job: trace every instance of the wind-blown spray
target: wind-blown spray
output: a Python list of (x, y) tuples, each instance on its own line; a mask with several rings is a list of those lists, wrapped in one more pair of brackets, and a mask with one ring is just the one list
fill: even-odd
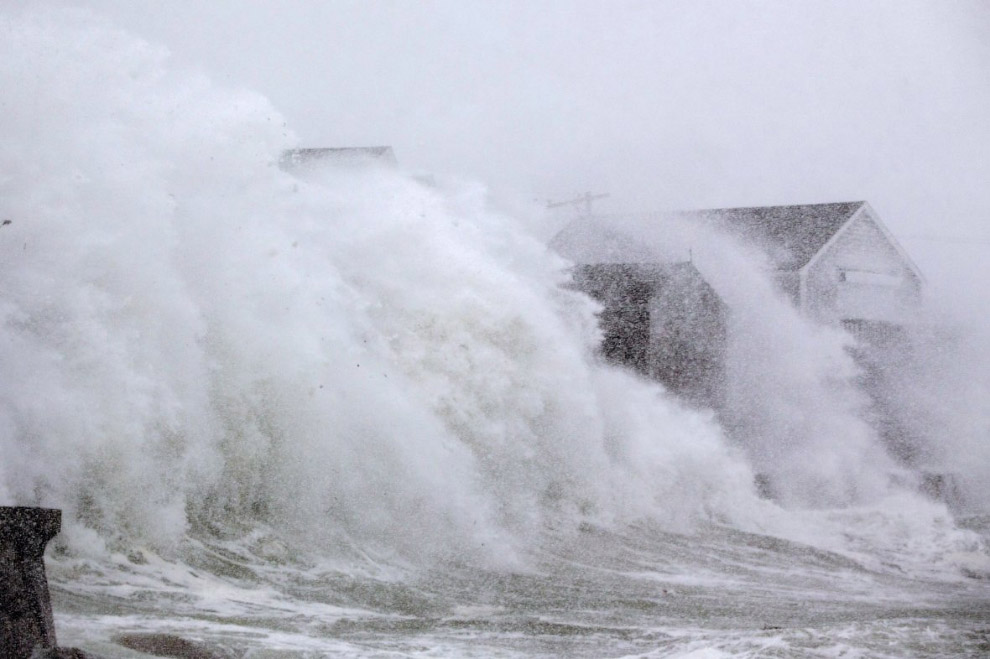
[[(601, 361), (595, 304), (567, 286), (569, 266), (511, 214), (494, 210), (482, 186), (449, 180), (428, 186), (396, 169), (321, 167), (293, 175), (277, 164), (295, 140), (269, 102), (252, 93), (219, 89), (203, 77), (169, 69), (166, 53), (77, 12), (0, 17), (0, 348), (0, 498), (5, 503), (63, 508), (64, 530), (49, 565), (60, 623), (60, 639), (114, 653), (118, 631), (188, 631), (246, 653), (248, 647), (299, 652), (464, 654), (482, 638), (496, 654), (580, 650), (595, 657), (623, 646), (642, 655), (660, 646), (694, 651), (696, 631), (658, 636), (657, 622), (695, 631), (710, 614), (717, 629), (761, 629), (711, 647), (766, 648), (766, 633), (795, 648), (850, 635), (834, 628), (786, 636), (773, 621), (854, 620), (871, 596), (881, 600), (884, 626), (893, 601), (907, 601), (917, 617), (919, 589), (990, 572), (979, 536), (956, 528), (945, 507), (887, 483), (888, 462), (856, 412), (861, 401), (847, 383), (852, 368), (841, 333), (811, 328), (776, 298), (749, 254), (728, 244), (706, 273), (735, 308), (732, 414), (740, 433), (727, 439), (713, 413), (688, 409), (659, 386)], [(753, 471), (772, 474), (782, 505), (756, 496)], [(869, 626), (853, 635), (866, 648), (890, 637)], [(959, 615), (950, 630), (971, 629), (972, 618)], [(944, 612), (953, 590), (932, 600)], [(794, 618), (808, 600), (818, 607)]]
[(10, 92), (4, 108), (0, 212), (13, 220), (0, 237), (4, 270), (1, 494), (8, 500), (65, 507), (69, 537), (168, 547), (193, 527), (232, 534), (261, 523), (330, 548), (374, 547), (407, 555), (472, 551), (499, 538), (505, 547), (562, 520), (657, 518), (681, 525), (709, 517), (729, 518), (754, 498), (749, 471), (711, 423), (664, 397), (658, 389), (597, 363), (592, 303), (560, 286), (566, 267), (512, 219), (489, 209), (482, 189), (460, 183), (444, 191), (387, 170), (321, 171), (297, 179), (275, 164), (292, 141), (276, 111), (257, 95), (215, 89), (204, 78), (169, 73), (162, 52), (86, 18), (64, 16), (7, 21), (2, 84)]

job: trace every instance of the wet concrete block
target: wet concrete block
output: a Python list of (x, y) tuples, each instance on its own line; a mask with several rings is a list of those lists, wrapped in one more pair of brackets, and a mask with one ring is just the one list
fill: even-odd
[(104, 659), (95, 655), (86, 653), (74, 648), (52, 648), (48, 649), (38, 649), (31, 655), (31, 659)]
[(46, 545), (61, 529), (61, 510), (24, 507), (0, 507), (0, 659), (30, 659), (36, 649), (55, 648), (57, 644), (50, 598), (43, 560)]

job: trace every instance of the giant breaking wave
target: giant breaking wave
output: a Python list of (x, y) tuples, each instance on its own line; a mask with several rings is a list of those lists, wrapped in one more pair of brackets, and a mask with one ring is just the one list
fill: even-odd
[[(191, 537), (238, 538), (264, 527), (285, 543), (356, 561), (372, 554), (417, 562), (439, 558), (512, 565), (548, 531), (591, 525), (612, 528), (643, 519), (677, 532), (712, 523), (856, 547), (889, 541), (873, 532), (877, 515), (928, 539), (918, 564), (975, 540), (952, 527), (945, 508), (889, 487), (879, 470), (852, 453), (837, 460), (810, 459), (801, 470), (827, 469), (810, 480), (825, 481), (840, 467), (872, 493), (869, 500), (842, 501), (848, 508), (796, 516), (757, 496), (745, 451), (728, 443), (709, 414), (686, 409), (658, 387), (599, 361), (593, 303), (565, 286), (567, 264), (550, 253), (520, 219), (494, 210), (483, 187), (462, 181), (426, 185), (399, 171), (373, 169), (315, 171), (298, 177), (278, 167), (281, 152), (298, 144), (278, 112), (257, 94), (218, 88), (203, 76), (168, 68), (168, 53), (78, 13), (28, 14), (0, 18), (0, 217), (11, 221), (0, 229), (0, 502), (64, 508), (66, 517), (63, 552), (100, 557), (137, 545), (173, 554)], [(829, 387), (830, 354), (801, 372), (801, 382)], [(815, 410), (838, 437), (836, 414)], [(813, 457), (831, 450), (817, 440)]]

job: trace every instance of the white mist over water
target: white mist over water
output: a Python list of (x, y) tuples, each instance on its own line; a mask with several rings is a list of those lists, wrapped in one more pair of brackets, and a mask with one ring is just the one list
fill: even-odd
[(763, 256), (725, 236), (708, 235), (698, 249), (698, 267), (710, 278), (730, 308), (728, 359), (728, 421), (747, 446), (756, 470), (769, 476), (776, 498), (798, 506), (829, 507), (876, 502), (890, 492), (890, 480), (901, 468), (888, 456), (876, 432), (863, 417), (869, 401), (855, 382), (860, 370), (849, 352), (856, 342), (841, 329), (819, 325), (806, 318), (773, 288)]
[(562, 517), (606, 520), (654, 515), (680, 525), (705, 516), (731, 517), (740, 500), (754, 499), (749, 471), (722, 442), (714, 425), (662, 398), (657, 390), (595, 363), (591, 303), (561, 288), (565, 268), (511, 219), (487, 210), (483, 191), (466, 185), (444, 192), (387, 171), (331, 171), (296, 180), (273, 164), (291, 141), (276, 111), (258, 96), (215, 89), (203, 79), (169, 73), (162, 52), (85, 18), (63, 15), (7, 22), (3, 87), (7, 89), (2, 188), (4, 287), (4, 499), (66, 508), (68, 528), (88, 528), (112, 543), (138, 540), (166, 547), (183, 535), (190, 518), (221, 527), (261, 521), (324, 543), (378, 544), (401, 553), (476, 548), (493, 538), (521, 538)]
[(726, 305), (727, 329), (727, 402), (721, 415), (734, 441), (744, 448), (754, 469), (769, 479), (775, 498), (792, 506), (821, 508), (876, 502), (890, 493), (890, 478), (902, 470), (886, 453), (874, 429), (863, 419), (868, 400), (855, 383), (859, 369), (849, 351), (855, 341), (841, 329), (818, 325), (808, 319), (778, 293), (767, 274), (770, 270), (762, 253), (690, 217), (674, 213), (606, 217), (588, 222), (561, 246), (563, 253), (583, 250), (580, 244), (593, 242), (610, 232), (653, 253), (649, 257), (671, 262), (690, 259)]
[[(717, 269), (743, 308), (774, 313), (772, 327), (741, 316), (739, 378), (762, 397), (741, 400), (755, 443), (739, 448), (727, 441), (711, 415), (686, 409), (657, 387), (599, 362), (593, 303), (564, 287), (568, 268), (512, 216), (493, 210), (480, 186), (456, 182), (429, 187), (396, 170), (327, 170), (293, 176), (277, 167), (281, 152), (296, 142), (268, 101), (250, 93), (219, 89), (202, 77), (169, 70), (165, 53), (84, 14), (62, 13), (0, 18), (0, 218), (11, 221), (0, 229), (0, 501), (65, 509), (63, 552), (108, 566), (137, 546), (181, 562), (182, 548), (203, 541), (247, 544), (260, 533), (272, 533), (277, 545), (346, 561), (432, 565), (437, 559), (482, 566), (522, 566), (541, 548), (582, 529), (624, 530), (642, 522), (676, 534), (723, 527), (776, 534), (861, 556), (865, 563), (954, 571), (952, 551), (982, 555), (978, 538), (954, 527), (944, 507), (888, 487), (886, 459), (854, 411), (859, 402), (844, 383), (850, 368), (842, 337), (810, 328), (779, 303), (759, 276), (735, 278)], [(756, 497), (754, 470), (776, 470), (789, 510)], [(750, 258), (727, 250), (722, 259)]]

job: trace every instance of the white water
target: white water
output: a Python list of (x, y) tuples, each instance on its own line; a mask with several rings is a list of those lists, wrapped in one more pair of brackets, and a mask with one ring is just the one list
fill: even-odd
[[(764, 393), (738, 405), (757, 411), (753, 445), (732, 446), (709, 414), (687, 410), (657, 387), (598, 362), (593, 304), (563, 287), (566, 266), (516, 218), (493, 210), (483, 187), (462, 181), (426, 186), (399, 171), (372, 168), (288, 174), (277, 166), (281, 151), (297, 144), (276, 110), (256, 94), (219, 88), (200, 76), (170, 69), (166, 53), (83, 13), (0, 16), (0, 218), (11, 221), (0, 229), (0, 502), (63, 508), (64, 529), (49, 563), (62, 638), (102, 652), (124, 652), (109, 640), (119, 630), (173, 630), (250, 647), (315, 652), (424, 648), (440, 654), (462, 654), (455, 625), (406, 646), (415, 631), (390, 625), (398, 618), (458, 620), (502, 654), (564, 653), (566, 645), (513, 645), (513, 638), (567, 637), (521, 623), (518, 617), (559, 609), (566, 624), (629, 625), (629, 651), (663, 647), (631, 601), (676, 589), (670, 652), (748, 649), (745, 611), (770, 581), (782, 613), (790, 599), (823, 589), (837, 606), (914, 601), (930, 582), (943, 610), (955, 600), (986, 602), (982, 583), (964, 575), (988, 575), (987, 551), (978, 533), (958, 528), (946, 508), (891, 483), (892, 464), (857, 413), (843, 337), (812, 328), (783, 308), (750, 265), (733, 281), (745, 314), (736, 335), (740, 391)], [(347, 645), (348, 630), (327, 622), (372, 613), (392, 622), (360, 629), (378, 645)], [(785, 508), (756, 496), (752, 474), (771, 468), (786, 485)], [(720, 589), (731, 613), (685, 622)], [(583, 651), (598, 655), (616, 639), (604, 632)], [(725, 619), (741, 630), (726, 642)], [(781, 321), (757, 323), (757, 309)], [(973, 479), (988, 471), (984, 452)]]

